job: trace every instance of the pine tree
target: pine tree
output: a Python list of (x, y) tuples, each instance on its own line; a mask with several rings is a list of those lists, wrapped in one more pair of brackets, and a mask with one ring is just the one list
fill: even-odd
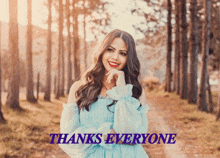
[(188, 57), (187, 50), (188, 52), (187, 34), (187, 30), (186, 13), (186, 0), (181, 0), (183, 1), (179, 1), (180, 5), (180, 40), (181, 44), (180, 42), (180, 95), (181, 99), (187, 99), (188, 95), (187, 85), (188, 81), (188, 71), (187, 73), (188, 67)]
[(10, 0), (9, 3), (9, 48), (10, 58), (11, 60), (9, 61), (11, 65), (10, 74), (10, 79), (9, 83), (7, 99), (6, 104), (9, 108), (21, 110), (21, 108), (19, 104), (19, 85), (20, 81), (19, 68), (19, 58), (18, 39), (18, 31), (17, 12), (17, 0)]
[(52, 4), (52, 0), (48, 0), (48, 26), (47, 43), (47, 53), (46, 66), (47, 64), (46, 73), (47, 71), (46, 76), (46, 87), (45, 91), (44, 100), (49, 101), (51, 100), (51, 66), (52, 50), (52, 34), (51, 30), (52, 20), (52, 13), (51, 8)]
[(27, 101), (32, 102), (36, 102), (37, 100), (35, 99), (33, 91), (34, 91), (33, 73), (32, 58), (32, 0), (27, 0), (27, 8), (28, 12), (27, 17), (28, 21), (27, 30), (27, 50), (26, 54), (27, 70), (27, 89), (26, 93)]
[(190, 58), (189, 71), (189, 77), (188, 88), (189, 94), (188, 99), (188, 103), (194, 103), (194, 105), (197, 101), (198, 88), (197, 84), (198, 64), (199, 44), (199, 36), (198, 27), (197, 8), (197, 0), (191, 0), (190, 3), (190, 30), (189, 49)]
[(205, 11), (204, 16), (205, 16), (204, 20), (203, 29), (203, 34), (202, 51), (202, 61), (201, 78), (199, 90), (198, 101), (198, 109), (202, 111), (208, 111), (207, 105), (206, 94), (206, 88), (208, 76), (207, 75), (208, 71), (207, 69), (209, 56), (210, 40), (210, 36), (211, 12), (211, 0), (204, 0), (204, 5)]
[(168, 8), (167, 23), (167, 30), (168, 28), (167, 33), (168, 37), (167, 44), (167, 58), (166, 73), (166, 91), (171, 92), (171, 64), (172, 48), (172, 33), (171, 18), (172, 5), (171, 0), (169, 0), (167, 1), (168, 5), (167, 4)]

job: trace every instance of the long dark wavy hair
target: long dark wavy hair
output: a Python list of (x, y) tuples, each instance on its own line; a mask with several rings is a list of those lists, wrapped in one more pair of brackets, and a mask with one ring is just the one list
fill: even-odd
[[(105, 68), (102, 62), (102, 58), (103, 54), (108, 48), (112, 42), (116, 37), (120, 38), (125, 42), (128, 49), (128, 59), (126, 65), (122, 70), (124, 71), (126, 84), (132, 84), (133, 86), (132, 93), (132, 97), (139, 99), (142, 93), (142, 88), (138, 80), (138, 79), (140, 72), (140, 63), (137, 57), (135, 42), (132, 36), (128, 33), (127, 32), (116, 29), (106, 35), (99, 48), (98, 51), (95, 52), (94, 57), (93, 66), (82, 76), (81, 81), (82, 79), (85, 83), (81, 86), (79, 88), (76, 92), (76, 96), (78, 108), (81, 110), (81, 109), (89, 111), (89, 107), (92, 103), (96, 102), (103, 86), (103, 80), (105, 72)], [(117, 101), (113, 101), (113, 103), (107, 106), (109, 106), (113, 105), (113, 104)]]

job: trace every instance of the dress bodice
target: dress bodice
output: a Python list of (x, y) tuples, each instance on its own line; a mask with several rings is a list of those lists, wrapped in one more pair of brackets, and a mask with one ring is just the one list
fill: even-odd
[[(149, 158), (140, 144), (133, 145), (121, 144), (106, 144), (103, 137), (109, 133), (112, 127), (118, 134), (127, 133), (147, 133), (148, 127), (148, 121), (146, 116), (146, 112), (149, 108), (147, 104), (143, 103), (140, 108), (140, 101), (132, 97), (132, 91), (133, 85), (128, 84), (123, 86), (116, 86), (106, 92), (108, 97), (98, 96), (98, 100), (90, 105), (89, 111), (85, 110), (81, 110), (80, 113), (76, 103), (63, 104), (63, 110), (60, 123), (61, 133), (67, 133), (68, 135), (67, 140), (71, 140), (71, 136), (77, 134), (85, 135), (89, 133), (98, 134), (102, 134), (102, 139), (100, 144), (90, 144), (82, 143), (76, 144), (72, 143), (58, 144), (69, 156), (76, 158), (114, 158), (118, 157), (123, 158), (134, 158), (136, 157)], [(114, 104), (108, 108), (107, 106), (113, 102), (113, 100), (117, 100)]]
[(90, 124), (91, 126), (91, 124), (97, 127), (97, 128), (102, 124), (106, 122), (110, 122), (113, 123), (114, 121), (114, 112), (115, 104), (111, 105), (113, 106), (108, 107), (108, 105), (112, 103), (113, 101), (110, 97), (106, 96), (107, 97), (102, 96), (98, 96), (98, 100), (90, 105), (89, 110), (90, 111), (85, 110), (85, 109), (80, 111), (80, 123), (82, 126)]

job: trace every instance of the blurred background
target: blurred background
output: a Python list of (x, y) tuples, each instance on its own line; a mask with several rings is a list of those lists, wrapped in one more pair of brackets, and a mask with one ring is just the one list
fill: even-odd
[[(70, 86), (91, 66), (93, 53), (106, 34), (114, 29), (120, 29), (126, 31), (132, 35), (136, 42), (136, 47), (139, 59), (141, 63), (141, 74), (140, 79), (143, 86), (147, 91), (151, 91), (155, 89), (161, 89), (168, 93), (175, 92), (182, 99), (186, 99), (191, 104), (197, 104), (199, 110), (211, 113), (219, 120), (220, 116), (219, 82), (220, 46), (220, 2), (217, 0), (184, 0), (180, 1), (176, 0), (8, 0), (0, 0), (0, 7), (0, 97), (0, 121), (5, 124), (8, 120), (4, 118), (4, 112), (8, 109), (22, 111), (21, 100), (36, 104), (41, 96), (45, 102), (64, 97), (68, 94)], [(6, 118), (8, 113), (5, 112)]]
[[(9, 25), (10, 13), (9, 1), (5, 0), (1, 0), (0, 4), (1, 36), (2, 74), (3, 92), (7, 91), (10, 75), (9, 69), (10, 63), (9, 35), (13, 36), (13, 40), (17, 40), (17, 47), (19, 63), (20, 81), (20, 91), (25, 92), (29, 73), (33, 78), (33, 83), (37, 84), (37, 74), (40, 73), (40, 91), (45, 91), (47, 74), (49, 72), (51, 77), (51, 90), (54, 91), (55, 80), (60, 71), (60, 79), (64, 83), (61, 87), (62, 91), (68, 92), (70, 82), (82, 74), (91, 64), (92, 54), (97, 45), (104, 37), (109, 32), (114, 29), (121, 29), (128, 32), (135, 38), (136, 42), (138, 55), (141, 62), (141, 79), (154, 76), (158, 79), (160, 83), (164, 82), (166, 69), (167, 41), (168, 36), (167, 27), (167, 1), (163, 0), (137, 0), (133, 1), (129, 0), (113, 0), (109, 1), (105, 0), (64, 1), (60, 4), (59, 0), (52, 0), (50, 5), (48, 0), (29, 1), (30, 8), (28, 13), (28, 0), (17, 0), (16, 4), (12, 2), (14, 12), (11, 12), (11, 16), (13, 25), (18, 25), (16, 37), (10, 31)], [(217, 78), (219, 43), (219, 3), (216, 1), (212, 1), (211, 32), (212, 39), (210, 42), (209, 54), (210, 54), (208, 67), (210, 75), (210, 83), (216, 90), (218, 82)], [(198, 20), (197, 24), (198, 30), (198, 82), (199, 84), (202, 64), (202, 23), (204, 20), (204, 13), (203, 0), (197, 2), (197, 12)], [(173, 63), (175, 59), (175, 29), (176, 25), (175, 18), (175, 5), (173, 0), (172, 5), (171, 22), (173, 35), (171, 41), (173, 42), (171, 59)], [(186, 24), (189, 31), (190, 20), (190, 2), (186, 2)], [(47, 57), (50, 53), (50, 59), (50, 72), (47, 69)], [(173, 72), (176, 64), (171, 64)], [(31, 66), (26, 64), (30, 61)], [(63, 9), (59, 9), (62, 4)], [(188, 31), (188, 41), (190, 36)], [(67, 72), (71, 70), (71, 74)], [(28, 15), (30, 16), (28, 21)], [(189, 40), (187, 46), (189, 45)]]

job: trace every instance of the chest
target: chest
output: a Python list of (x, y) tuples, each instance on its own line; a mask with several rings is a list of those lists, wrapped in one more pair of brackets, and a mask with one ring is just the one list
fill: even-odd
[(80, 121), (81, 125), (85, 125), (89, 124), (91, 125), (98, 126), (103, 123), (108, 122), (114, 122), (114, 112), (115, 104), (111, 105), (113, 106), (108, 107), (108, 105), (112, 103), (112, 100), (103, 98), (99, 98), (98, 100), (91, 105), (90, 104), (90, 109), (89, 111), (85, 110), (81, 110), (80, 113)]

